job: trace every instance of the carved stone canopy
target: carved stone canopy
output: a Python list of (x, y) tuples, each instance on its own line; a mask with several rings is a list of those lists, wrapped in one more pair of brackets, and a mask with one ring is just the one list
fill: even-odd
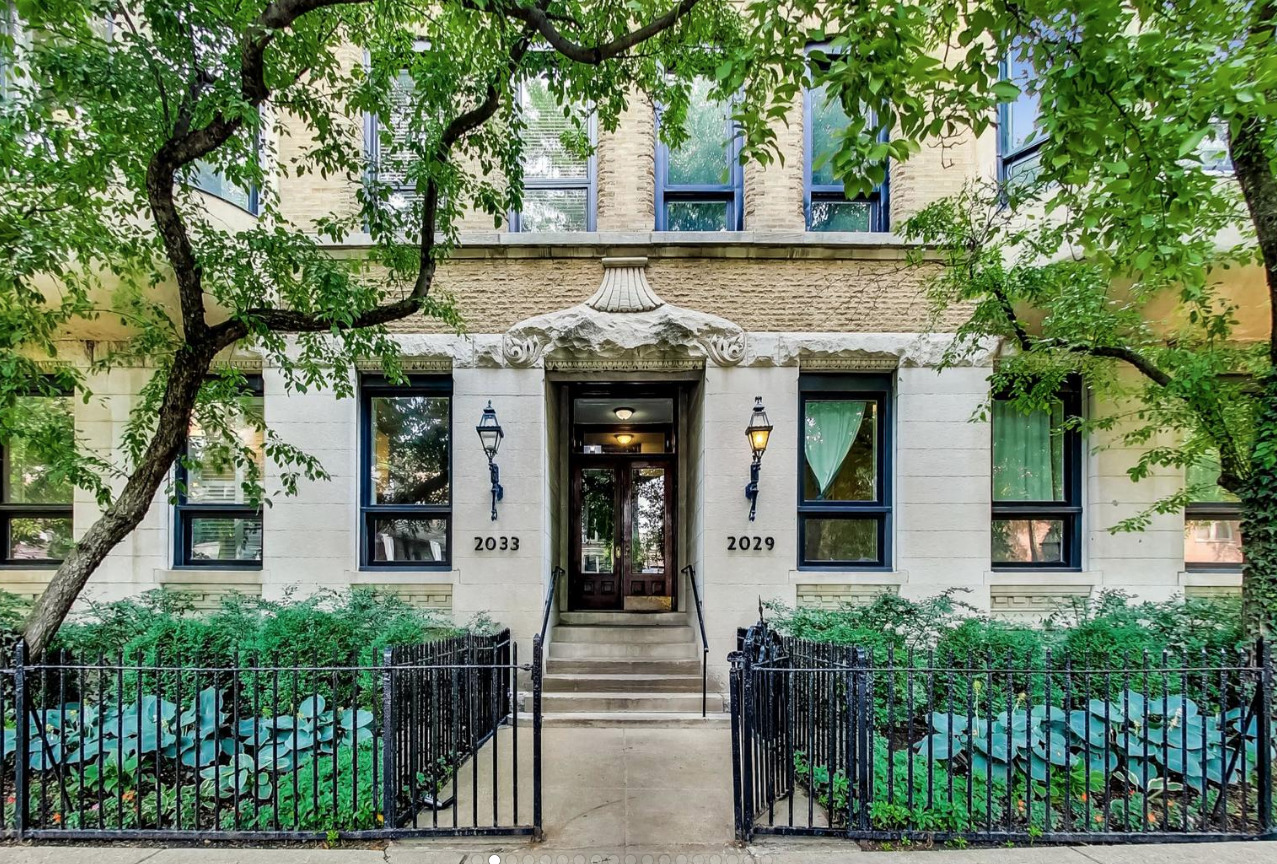
[(723, 367), (739, 364), (745, 355), (745, 331), (728, 319), (666, 303), (653, 291), (646, 277), (647, 258), (603, 258), (604, 277), (599, 288), (587, 301), (571, 308), (526, 319), (510, 328), (504, 335), (502, 349), (505, 361), (515, 367), (535, 366), (543, 356), (556, 359), (576, 358), (649, 360), (706, 358)]

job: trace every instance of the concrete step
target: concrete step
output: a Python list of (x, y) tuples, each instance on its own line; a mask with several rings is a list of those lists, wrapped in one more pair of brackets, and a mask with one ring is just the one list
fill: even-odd
[[(693, 713), (665, 712), (589, 712), (543, 713), (542, 722), (545, 727), (619, 727), (674, 728), (730, 726), (730, 715), (726, 713), (710, 713), (704, 718), (699, 711)], [(531, 712), (519, 714), (519, 723), (531, 722)]]
[(689, 641), (660, 643), (600, 643), (559, 641), (555, 640), (549, 646), (549, 657), (557, 659), (594, 660), (622, 659), (629, 660), (700, 660), (700, 646)]
[[(674, 713), (699, 713), (702, 705), (701, 693), (599, 692), (595, 693), (561, 692), (543, 693), (542, 704), (543, 713), (645, 712)], [(708, 697), (708, 707), (717, 711), (722, 711), (722, 698), (715, 693)]]
[(606, 643), (649, 644), (689, 642), (693, 640), (692, 628), (685, 626), (655, 625), (560, 625), (552, 631), (551, 644), (562, 643)]
[(687, 614), (679, 612), (642, 613), (630, 612), (560, 612), (557, 626), (572, 625), (648, 626), (686, 626), (690, 623)]
[(693, 676), (699, 679), (701, 672), (701, 658), (656, 660), (644, 659), (600, 658), (570, 659), (551, 656), (545, 662), (546, 677), (562, 675), (607, 675)]
[(580, 673), (557, 673), (547, 674), (544, 679), (545, 692), (627, 692), (701, 692), (702, 680), (700, 674), (598, 674), (591, 669)]

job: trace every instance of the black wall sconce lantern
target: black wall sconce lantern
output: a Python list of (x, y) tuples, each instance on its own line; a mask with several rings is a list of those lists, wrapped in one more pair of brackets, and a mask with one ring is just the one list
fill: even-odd
[(751, 417), (746, 429), (746, 435), (752, 451), (752, 459), (750, 481), (745, 489), (745, 497), (751, 501), (749, 516), (751, 522), (755, 520), (761, 460), (766, 450), (772, 428), (764, 408), (761, 395), (756, 398)]
[(503, 500), (503, 488), (499, 481), (499, 468), (494, 461), (504, 436), (504, 432), (498, 422), (496, 413), (489, 400), (487, 407), (483, 410), (481, 420), (476, 429), (489, 463), (492, 499), (491, 520), (495, 521), (497, 517), (497, 502)]

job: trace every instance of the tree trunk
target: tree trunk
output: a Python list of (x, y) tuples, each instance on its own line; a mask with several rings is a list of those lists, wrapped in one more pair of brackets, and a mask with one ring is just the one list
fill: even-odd
[(156, 427), (148, 447), (120, 494), (76, 544), (56, 572), (24, 623), (23, 632), (32, 659), (40, 655), (61, 625), (92, 574), (114, 547), (137, 527), (146, 514), (169, 469), (185, 444), (192, 410), (213, 356), (210, 351), (188, 345), (179, 352), (171, 368)]
[(1247, 635), (1267, 638), (1277, 631), (1277, 370), (1271, 370), (1265, 378), (1261, 406), (1256, 421), (1251, 470), (1241, 490), (1242, 533), (1246, 558), (1243, 581), (1243, 621)]

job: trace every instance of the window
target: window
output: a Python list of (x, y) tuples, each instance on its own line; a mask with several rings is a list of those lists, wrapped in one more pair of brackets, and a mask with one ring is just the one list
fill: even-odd
[(380, 378), (368, 378), (363, 382), (361, 411), (362, 469), (361, 473), (362, 567), (446, 568), (451, 562), (451, 380), (414, 377), (407, 386), (396, 386)]
[(891, 477), (890, 473), (891, 385), (890, 376), (812, 376), (800, 379), (802, 444), (799, 459), (799, 567), (812, 569), (885, 568), (890, 566)]
[(685, 123), (687, 140), (673, 152), (658, 138), (656, 161), (656, 229), (672, 231), (741, 231), (743, 219), (743, 174), (739, 161), (739, 143), (735, 126), (731, 118), (730, 101), (712, 101), (709, 97), (711, 82), (698, 78), (691, 90)]
[(1240, 508), (1236, 497), (1218, 485), (1220, 467), (1217, 454), (1208, 454), (1186, 469), (1186, 485), (1195, 498), (1185, 509), (1184, 556), (1186, 570), (1239, 570), (1244, 562), (1240, 523)]
[[(414, 181), (408, 177), (408, 166), (413, 157), (410, 145), (411, 132), (413, 80), (407, 69), (400, 72), (390, 92), (390, 110), (387, 118), (367, 114), (365, 128), (365, 149), (370, 171), (377, 180), (388, 187), (389, 195), (386, 204), (391, 210), (402, 211), (419, 198)], [(420, 43), (416, 50), (424, 50), (424, 43)]]
[(1021, 177), (1031, 177), (1038, 165), (1039, 151), (1044, 140), (1040, 127), (1040, 95), (1033, 90), (1037, 85), (1037, 74), (1032, 64), (1027, 44), (1017, 43), (1004, 61), (1002, 71), (1003, 78), (1017, 85), (1021, 92), (1014, 102), (1000, 104), (1000, 124), (998, 140), (1000, 177), (1005, 182)]
[[(578, 127), (563, 112), (544, 76), (524, 80), (518, 88), (518, 101), (525, 127), (523, 133), (523, 157), (524, 179), (523, 210), (510, 214), (511, 231), (534, 232), (594, 231), (596, 190), (594, 157), (579, 156), (569, 144)], [(587, 123), (591, 145), (594, 138), (594, 120), (590, 118)]]
[(4, 542), (2, 564), (21, 566), (53, 566), (60, 562), (72, 546), (72, 514), (73, 486), (69, 480), (41, 461), (32, 442), (53, 436), (69, 439), (75, 437), (71, 396), (32, 395), (17, 397), (17, 418), (22, 427), (14, 437), (0, 446), (0, 465), (4, 469), (0, 481), (0, 538)]
[(885, 181), (868, 195), (847, 199), (843, 183), (835, 176), (832, 158), (840, 146), (839, 135), (847, 125), (848, 117), (840, 101), (827, 95), (825, 85), (808, 91), (805, 102), (805, 202), (807, 231), (888, 231), (887, 185)]
[(200, 160), (193, 164), (191, 185), (196, 188), (238, 207), (252, 214), (256, 214), (258, 210), (258, 192), (254, 185), (242, 185), (232, 180), (223, 172), (204, 160)]
[[(218, 435), (211, 434), (192, 421), (184, 458), (176, 465), (177, 501), (175, 509), (175, 565), (194, 566), (260, 568), (262, 559), (263, 523), (260, 506), (250, 501), (243, 484), (250, 479), (248, 469), (234, 458), (229, 445)], [(264, 470), (262, 381), (260, 376), (247, 376), (238, 409), (227, 417), (227, 430), (254, 452), (258, 483)]]
[(994, 397), (992, 405), (992, 499), (992, 567), (1014, 569), (1034, 568), (1081, 569), (1081, 435), (1065, 421), (1080, 414), (1080, 385), (1070, 384), (1062, 389), (1050, 408), (1025, 413), (1010, 399)]

